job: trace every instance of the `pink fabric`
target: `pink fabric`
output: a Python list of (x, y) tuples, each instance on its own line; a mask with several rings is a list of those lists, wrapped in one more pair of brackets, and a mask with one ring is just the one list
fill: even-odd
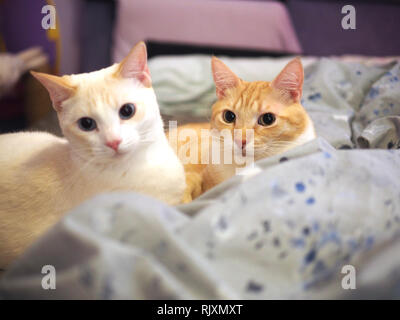
[(159, 41), (191, 44), (265, 50), (287, 52), (296, 54), (301, 53), (301, 48), (291, 22), (289, 14), (283, 4), (273, 1), (264, 2), (240, 1), (192, 0), (119, 0), (113, 52), (114, 61), (120, 61), (129, 51), (134, 44), (141, 40), (155, 40)]

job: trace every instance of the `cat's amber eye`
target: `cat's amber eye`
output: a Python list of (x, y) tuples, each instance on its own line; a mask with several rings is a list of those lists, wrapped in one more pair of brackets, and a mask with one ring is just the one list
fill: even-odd
[(233, 123), (235, 121), (236, 117), (235, 113), (233, 113), (233, 112), (229, 110), (225, 110), (223, 113), (223, 120), (228, 123)]
[(83, 117), (78, 120), (78, 125), (81, 130), (86, 131), (91, 131), (96, 129), (97, 127), (96, 121), (94, 119), (87, 117)]
[(124, 120), (130, 119), (135, 114), (136, 110), (136, 108), (134, 104), (132, 103), (126, 103), (120, 108), (119, 113), (120, 118)]
[(272, 113), (266, 113), (262, 115), (261, 115), (258, 120), (258, 124), (264, 126), (268, 126), (273, 124), (276, 120), (276, 118), (274, 114)]

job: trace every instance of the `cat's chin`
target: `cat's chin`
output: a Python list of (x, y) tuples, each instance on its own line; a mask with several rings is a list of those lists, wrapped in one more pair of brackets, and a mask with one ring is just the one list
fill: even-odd
[(241, 157), (254, 157), (256, 155), (255, 151), (251, 149), (247, 149), (247, 148), (241, 150), (237, 148), (235, 151), (234, 150), (236, 156)]
[(133, 150), (131, 149), (127, 150), (120, 150), (113, 152), (113, 155), (112, 153), (111, 158), (116, 159), (121, 158), (128, 157), (128, 156), (133, 154)]

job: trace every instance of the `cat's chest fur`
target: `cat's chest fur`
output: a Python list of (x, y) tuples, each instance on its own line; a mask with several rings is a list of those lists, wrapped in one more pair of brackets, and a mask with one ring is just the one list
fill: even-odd
[(92, 193), (96, 193), (108, 191), (113, 191), (130, 190), (153, 196), (170, 204), (178, 204), (181, 200), (182, 193), (185, 187), (183, 168), (165, 139), (160, 140), (149, 145), (142, 147), (131, 156), (125, 157), (116, 156), (116, 160), (108, 164), (94, 164), (87, 168), (83, 174), (85, 178), (85, 184), (88, 190)]

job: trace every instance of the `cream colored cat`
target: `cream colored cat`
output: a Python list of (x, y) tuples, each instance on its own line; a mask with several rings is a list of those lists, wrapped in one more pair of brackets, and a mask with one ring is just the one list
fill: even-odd
[[(184, 202), (188, 202), (200, 195), (204, 192), (236, 174), (238, 168), (243, 168), (246, 163), (235, 161), (235, 153), (257, 160), (284, 152), (291, 148), (305, 143), (315, 138), (316, 136), (312, 121), (300, 102), (304, 76), (303, 68), (300, 59), (296, 58), (289, 62), (276, 78), (272, 82), (262, 81), (247, 82), (241, 79), (220, 60), (213, 56), (212, 61), (212, 71), (218, 99), (213, 106), (210, 123), (194, 123), (178, 127), (175, 136), (179, 135), (184, 131), (192, 130), (197, 139), (183, 140), (178, 140), (176, 148), (178, 155), (184, 164), (187, 184), (184, 198)], [(213, 164), (212, 152), (208, 150), (209, 146), (213, 149), (212, 141), (203, 141), (201, 132), (208, 129), (216, 133), (211, 133), (212, 140), (221, 139), (219, 150), (221, 162)], [(190, 149), (198, 151), (198, 163), (187, 163), (187, 157)], [(227, 150), (233, 153), (231, 164), (224, 162), (223, 153)], [(200, 158), (208, 153), (208, 164), (201, 163)], [(227, 133), (227, 139), (222, 135), (218, 135), (223, 131)], [(246, 136), (247, 130), (253, 135)], [(224, 144), (228, 139), (231, 144)]]
[(109, 191), (130, 190), (153, 196), (169, 204), (178, 204), (181, 200), (185, 186), (185, 177), (182, 165), (169, 145), (163, 130), (163, 125), (147, 65), (146, 45), (142, 42), (135, 46), (126, 58), (119, 64), (91, 73), (59, 77), (40, 73), (31, 72), (47, 89), (57, 112), (61, 128), (65, 138), (60, 138), (44, 132), (28, 132), (0, 135), (0, 268), (6, 266), (67, 211), (96, 194)]

